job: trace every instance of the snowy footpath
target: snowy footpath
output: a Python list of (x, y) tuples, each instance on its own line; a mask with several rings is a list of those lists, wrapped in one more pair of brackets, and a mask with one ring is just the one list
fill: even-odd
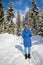
[[(32, 41), (31, 54), (31, 58), (32, 56), (31, 60), (27, 59), (28, 60), (25, 60), (23, 50), (24, 49), (23, 44), (23, 40), (21, 36), (19, 37), (15, 35), (4, 33), (5, 34), (0, 34), (0, 65), (43, 65), (43, 38), (41, 38), (41, 37), (37, 35), (32, 37)], [(30, 64), (29, 62), (30, 60)]]

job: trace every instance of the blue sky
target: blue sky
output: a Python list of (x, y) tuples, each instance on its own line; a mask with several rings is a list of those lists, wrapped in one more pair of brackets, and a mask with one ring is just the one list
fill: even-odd
[[(31, 8), (32, 7), (31, 0), (12, 0), (14, 9), (18, 11), (18, 10), (24, 12), (26, 8), (26, 7)], [(36, 0), (37, 4), (37, 6), (41, 9), (43, 9), (43, 0)], [(4, 4), (4, 9), (6, 10), (10, 1), (11, 0), (2, 0), (2, 1)]]

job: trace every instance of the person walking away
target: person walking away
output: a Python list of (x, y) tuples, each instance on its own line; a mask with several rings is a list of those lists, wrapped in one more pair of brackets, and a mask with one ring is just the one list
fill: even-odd
[[(30, 60), (31, 56), (31, 47), (32, 45), (31, 40), (32, 34), (29, 28), (27, 23), (25, 23), (24, 26), (24, 30), (22, 32), (23, 43), (24, 47), (24, 51), (25, 59), (29, 58)], [(28, 50), (28, 54), (27, 52)]]

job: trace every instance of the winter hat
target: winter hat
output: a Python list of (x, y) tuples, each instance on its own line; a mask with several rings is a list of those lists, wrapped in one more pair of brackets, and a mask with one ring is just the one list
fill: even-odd
[(28, 25), (30, 25), (26, 22), (22, 25), (26, 25), (24, 24)]

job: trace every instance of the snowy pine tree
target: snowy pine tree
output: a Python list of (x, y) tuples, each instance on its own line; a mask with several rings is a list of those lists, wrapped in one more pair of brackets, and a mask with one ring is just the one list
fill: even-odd
[(14, 15), (14, 10), (12, 1), (10, 0), (10, 1), (7, 11), (7, 15), (8, 27), (8, 33), (14, 33), (14, 30), (15, 26), (13, 21)]
[(4, 28), (3, 30), (4, 22), (4, 7), (2, 1), (3, 0), (0, 0), (0, 33), (3, 32)]
[(43, 11), (41, 11), (40, 18), (39, 29), (39, 30), (38, 34), (42, 36), (43, 38)]
[(37, 34), (37, 20), (39, 11), (38, 10), (35, 0), (32, 0), (32, 7), (31, 12), (32, 10), (31, 15), (32, 20), (33, 18), (33, 26), (32, 31), (36, 33), (34, 34)]
[(17, 24), (16, 22), (17, 26), (17, 34), (20, 35), (21, 33), (21, 20), (20, 16), (21, 18), (19, 11), (17, 13)]

